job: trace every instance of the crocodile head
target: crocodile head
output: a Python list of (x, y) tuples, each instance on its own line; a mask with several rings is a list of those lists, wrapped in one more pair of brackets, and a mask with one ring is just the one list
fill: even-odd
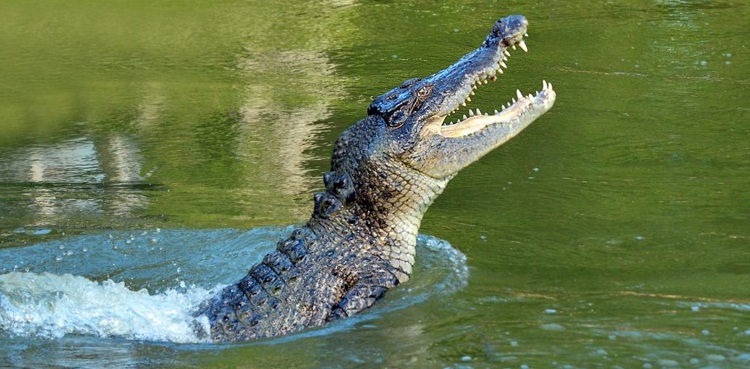
[(515, 15), (498, 20), (481, 47), (466, 55), (448, 68), (423, 79), (411, 79), (374, 100), (367, 111), (369, 115), (379, 116), (386, 128), (387, 141), (394, 143), (389, 148), (403, 163), (423, 174), (438, 179), (451, 177), (460, 170), (511, 138), (552, 107), (555, 100), (555, 93), (550, 85), (543, 81), (541, 92), (525, 96), (517, 89), (517, 98), (491, 115), (469, 109), (469, 117), (458, 120), (447, 118), (461, 107), (466, 106), (477, 87), (495, 80), (498, 73), (503, 73), (510, 48), (528, 50), (523, 39), (529, 22), (523, 16)]
[[(423, 214), (453, 176), (462, 169), (513, 137), (552, 107), (556, 96), (551, 84), (543, 82), (541, 90), (534, 95), (524, 95), (517, 91), (517, 96), (507, 105), (492, 114), (481, 113), (479, 109), (467, 111), (469, 116), (457, 121), (451, 115), (471, 101), (470, 97), (478, 87), (496, 79), (497, 75), (502, 73), (511, 49), (528, 50), (524, 40), (528, 24), (524, 16), (514, 15), (498, 20), (480, 47), (464, 56), (452, 65), (428, 77), (411, 79), (375, 99), (368, 108), (368, 116), (341, 134), (335, 147), (332, 160), (332, 172), (327, 174), (326, 188), (332, 192), (331, 178), (345, 176), (349, 178), (354, 188), (348, 219), (363, 219), (368, 223), (368, 233), (380, 238), (374, 244), (385, 245), (381, 257), (388, 258), (397, 269), (400, 282), (408, 279), (414, 259), (414, 245)], [(325, 201), (325, 197), (318, 196), (315, 204)]]

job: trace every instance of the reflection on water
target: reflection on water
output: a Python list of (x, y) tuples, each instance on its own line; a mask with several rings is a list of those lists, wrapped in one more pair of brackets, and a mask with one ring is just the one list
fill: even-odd
[(145, 181), (141, 174), (140, 153), (134, 141), (123, 135), (117, 135), (96, 141), (83, 137), (46, 145), (38, 145), (6, 152), (0, 164), (0, 177), (6, 187), (20, 189), (19, 197), (23, 199), (16, 204), (15, 211), (34, 214), (35, 221), (27, 226), (43, 226), (56, 223), (61, 218), (69, 217), (73, 214), (109, 214), (113, 216), (126, 216), (148, 205), (148, 200), (137, 187)]
[[(238, 153), (243, 160), (254, 164), (254, 170), (246, 172), (245, 180), (249, 183), (264, 182), (272, 169), (282, 180), (274, 187), (286, 195), (298, 195), (306, 192), (320, 180), (315, 176), (315, 183), (311, 183), (304, 164), (310, 160), (309, 152), (321, 127), (315, 123), (329, 119), (332, 113), (331, 106), (343, 93), (343, 88), (337, 80), (334, 67), (322, 51), (299, 50), (295, 51), (267, 51), (248, 53), (238, 64), (249, 80), (258, 82), (246, 86), (243, 106), (239, 108), (243, 125), (239, 134)], [(289, 101), (303, 100), (303, 102), (288, 107)], [(274, 83), (268, 83), (268, 79), (278, 80)]]
[[(344, 96), (344, 80), (327, 54), (326, 45), (346, 43), (349, 36), (351, 0), (331, 3), (323, 12), (313, 4), (259, 4), (227, 14), (220, 5), (210, 11), (219, 11), (235, 24), (208, 34), (212, 37), (226, 37), (229, 45), (203, 41), (171, 39), (183, 31), (182, 25), (163, 23), (158, 14), (141, 19), (144, 28), (132, 33), (130, 40), (120, 29), (131, 27), (127, 20), (134, 15), (118, 7), (124, 18), (114, 21), (106, 29), (76, 34), (85, 24), (59, 28), (59, 32), (71, 32), (51, 39), (37, 38), (35, 25), (15, 25), (15, 18), (7, 21), (23, 31), (27, 44), (0, 37), (0, 42), (27, 50), (3, 65), (13, 70), (10, 86), (1, 88), (3, 118), (0, 125), (8, 129), (0, 139), (7, 144), (0, 159), (0, 168), (16, 168), (29, 175), (0, 175), (6, 206), (22, 209), (18, 216), (1, 219), (0, 242), (14, 244), (28, 240), (16, 237), (20, 228), (47, 227), (55, 236), (75, 228), (122, 227), (133, 223), (158, 224), (166, 219), (189, 224), (250, 225), (298, 222), (308, 216), (311, 210), (307, 203), (313, 188), (320, 187), (319, 169), (311, 170), (311, 152), (318, 148), (318, 134), (327, 130), (334, 104)], [(57, 37), (86, 38), (98, 32), (120, 42), (138, 44), (137, 52), (94, 43), (100, 47), (77, 49), (75, 44), (66, 44), (69, 49), (53, 46)], [(147, 57), (150, 49), (177, 42), (163, 57)], [(51, 17), (54, 24), (63, 23), (66, 17), (39, 10), (37, 17)], [(300, 23), (296, 17), (299, 11), (316, 11), (316, 18)], [(35, 10), (15, 4), (5, 4), (9, 14)], [(289, 23), (282, 35), (266, 32), (281, 22)], [(64, 14), (103, 11), (95, 7), (87, 10), (65, 9)], [(144, 30), (158, 23), (165, 31), (148, 33)], [(168, 62), (176, 59), (185, 59), (178, 68)], [(183, 16), (200, 19), (200, 10)], [(20, 64), (39, 71), (16, 70)], [(122, 65), (118, 66), (111, 55), (119, 55)], [(58, 58), (69, 63), (49, 63)], [(111, 17), (111, 9), (100, 16)], [(337, 32), (321, 32), (338, 27)], [(85, 58), (79, 65), (72, 61)]]

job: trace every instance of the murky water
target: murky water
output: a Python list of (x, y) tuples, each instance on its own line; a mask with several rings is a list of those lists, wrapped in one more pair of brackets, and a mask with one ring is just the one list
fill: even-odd
[[(733, 1), (644, 0), (623, 2), (399, 2), (319, 1), (306, 3), (213, 1), (209, 2), (79, 1), (74, 3), (5, 1), (0, 11), (0, 169), (0, 367), (67, 368), (131, 367), (324, 368), (377, 367), (470, 368), (742, 368), (750, 366), (750, 46), (747, 35), (750, 4)], [(411, 282), (391, 292), (379, 307), (352, 321), (276, 340), (230, 345), (202, 343), (190, 336), (188, 309), (216, 287), (238, 278), (289, 226), (304, 221), (312, 209), (311, 194), (321, 188), (335, 136), (362, 116), (371, 99), (413, 76), (425, 76), (449, 64), (479, 44), (497, 17), (520, 12), (530, 19), (529, 53), (515, 52), (503, 77), (478, 91), (474, 105), (486, 110), (507, 102), (517, 88), (529, 92), (539, 88), (542, 78), (555, 83), (557, 105), (518, 137), (458, 175), (426, 215), (421, 232), (449, 241), (425, 237), (420, 241), (419, 266)]]

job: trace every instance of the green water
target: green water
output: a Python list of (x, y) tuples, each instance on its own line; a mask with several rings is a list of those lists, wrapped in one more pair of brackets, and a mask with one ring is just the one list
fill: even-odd
[[(83, 338), (43, 344), (6, 340), (8, 357), (47, 356), (48, 367), (187, 367), (265, 368), (272, 367), (575, 368), (750, 367), (750, 190), (750, 4), (738, 1), (648, 1), (362, 2), (345, 0), (308, 2), (172, 1), (3, 1), (0, 9), (0, 248), (13, 248), (105, 230), (248, 228), (302, 223), (312, 210), (311, 194), (322, 187), (321, 173), (327, 170), (332, 145), (339, 132), (362, 117), (371, 99), (411, 77), (430, 75), (479, 45), (496, 18), (516, 12), (529, 17), (529, 53), (515, 51), (502, 78), (478, 91), (474, 104), (484, 111), (509, 101), (517, 87), (528, 93), (540, 88), (542, 79), (553, 82), (558, 95), (555, 107), (518, 137), (459, 174), (426, 215), (420, 232), (446, 239), (466, 255), (470, 274), (467, 287), (456, 293), (431, 299), (348, 330), (286, 342), (252, 345), (206, 347), (119, 342), (115, 350)], [(117, 361), (126, 350), (130, 361)], [(237, 265), (238, 276), (249, 266)]]

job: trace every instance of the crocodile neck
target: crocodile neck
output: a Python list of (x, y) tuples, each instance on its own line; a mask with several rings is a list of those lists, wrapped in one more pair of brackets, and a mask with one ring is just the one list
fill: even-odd
[(389, 262), (400, 283), (408, 281), (413, 268), (418, 230), (426, 210), (443, 191), (452, 176), (440, 179), (429, 177), (396, 160), (386, 160), (370, 159), (352, 163), (348, 159), (359, 156), (351, 151), (353, 146), (348, 144), (349, 139), (362, 140), (363, 129), (357, 124), (342, 135), (337, 142), (332, 161), (331, 171), (324, 174), (325, 192), (315, 193), (315, 207), (307, 226), (315, 233), (330, 239), (335, 235), (353, 247), (359, 249), (359, 253), (375, 256)]

